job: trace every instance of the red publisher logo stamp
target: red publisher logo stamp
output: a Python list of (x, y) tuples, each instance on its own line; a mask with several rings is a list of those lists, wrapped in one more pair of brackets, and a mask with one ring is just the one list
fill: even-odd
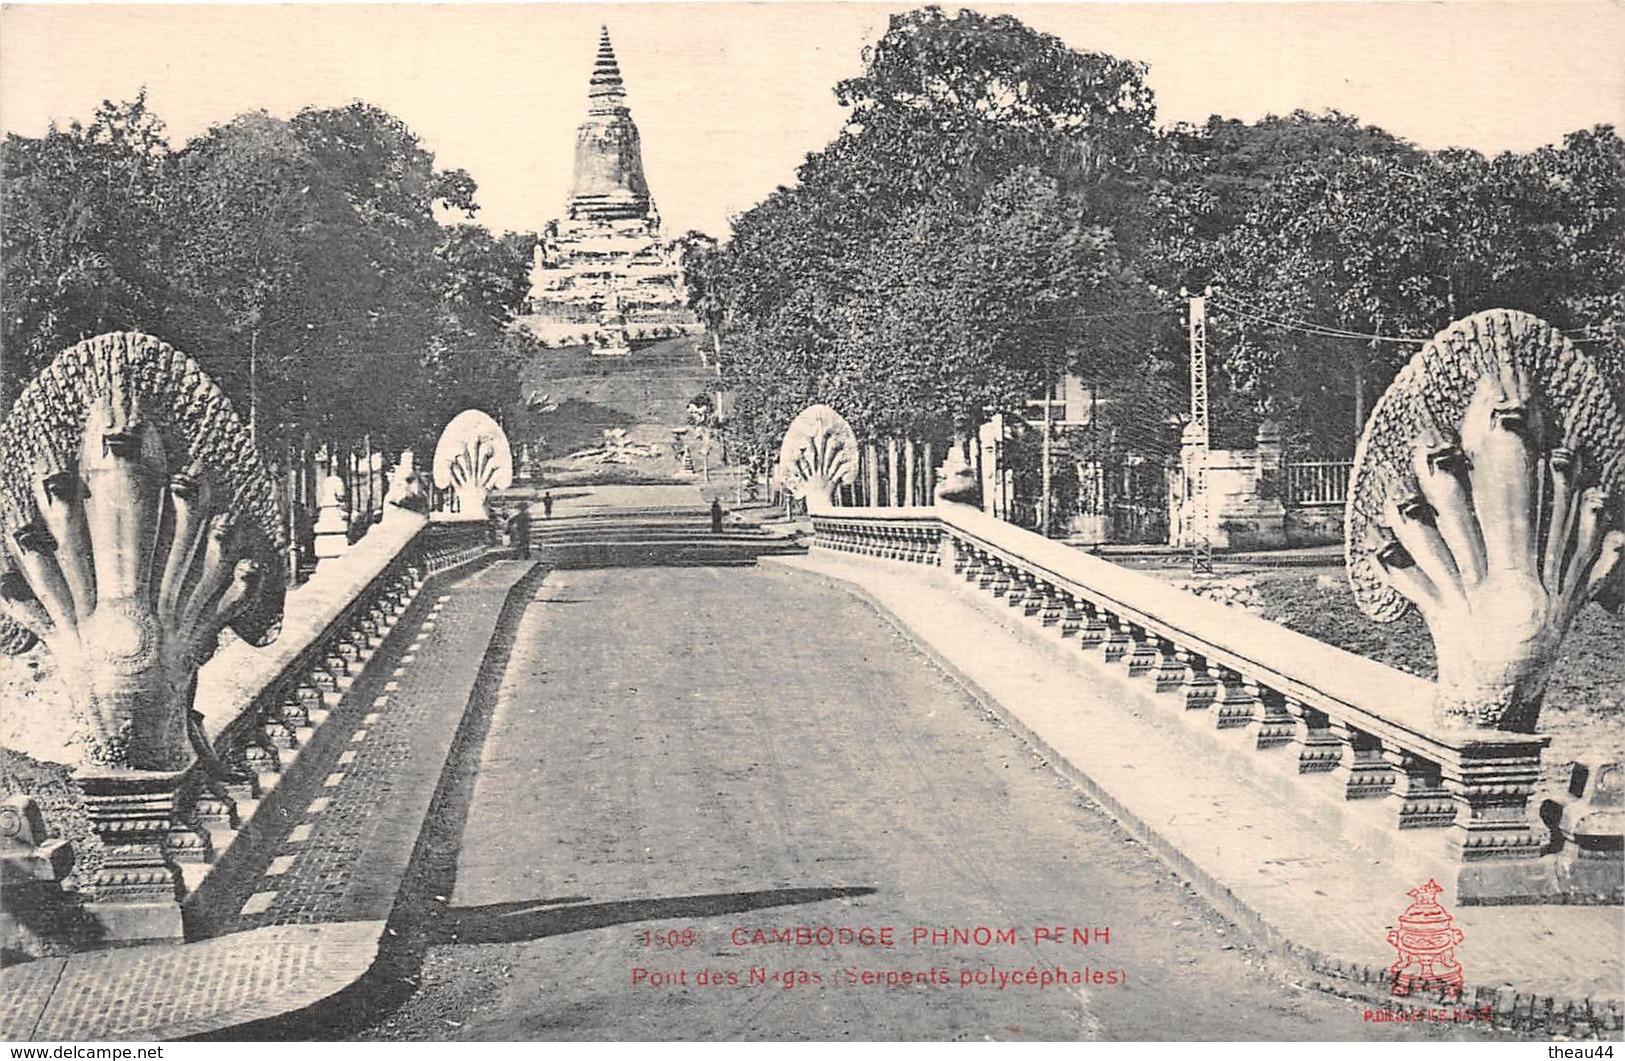
[(1458, 999), (1463, 992), (1463, 971), (1455, 956), (1455, 949), (1464, 938), (1461, 930), (1452, 926), (1453, 917), (1436, 900), (1443, 890), (1431, 877), (1427, 883), (1406, 893), (1414, 899), (1399, 917), (1399, 928), (1388, 931), (1387, 940), (1398, 952), (1397, 960), (1389, 968), (1392, 995), (1399, 997), (1441, 991), (1445, 999)]

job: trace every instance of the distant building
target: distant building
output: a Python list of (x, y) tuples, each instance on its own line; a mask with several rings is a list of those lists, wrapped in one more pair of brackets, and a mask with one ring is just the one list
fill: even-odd
[(577, 132), (573, 182), (566, 215), (546, 224), (535, 254), (526, 314), (517, 322), (550, 344), (590, 342), (594, 353), (612, 357), (631, 354), (631, 340), (700, 331), (698, 322), (686, 305), (676, 245), (662, 238), (660, 222), (644, 173), (639, 132), (626, 104), (625, 89), (606, 26), (602, 32), (589, 87), (588, 117)]

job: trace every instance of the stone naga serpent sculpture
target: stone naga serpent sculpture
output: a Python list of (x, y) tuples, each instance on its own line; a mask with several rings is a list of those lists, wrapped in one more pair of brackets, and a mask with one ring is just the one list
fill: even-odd
[(509, 442), (502, 428), (487, 414), (478, 410), (466, 410), (449, 421), (437, 443), (433, 463), (434, 486), (441, 489), (452, 488), (458, 501), (458, 512), (469, 518), (488, 518), (487, 499), (491, 489), (507, 489), (512, 484), (513, 464)]
[(42, 641), (53, 656), (83, 727), (86, 761), (98, 769), (168, 771), (186, 768), (200, 751), (188, 725), (198, 669), (215, 651), (219, 634), (228, 626), (256, 647), (274, 639), (280, 627), (285, 584), (279, 557), (284, 544), (273, 482), (224, 394), (193, 360), (147, 334), (113, 333), (86, 340), (64, 351), (21, 393), (0, 433), (0, 649), (14, 655)]
[(813, 405), (802, 411), (786, 429), (778, 458), (779, 473), (786, 486), (795, 497), (805, 497), (810, 512), (831, 508), (836, 487), (855, 481), (858, 469), (858, 442), (852, 429), (840, 414), (827, 405)]
[(1374, 409), (1356, 451), (1346, 514), (1348, 576), (1359, 607), (1377, 621), (1392, 621), (1414, 606), (1421, 613), (1436, 645), (1438, 676), (1435, 708), (1443, 723), (1532, 733), (1559, 646), (1581, 607), (1592, 598), (1616, 611), (1621, 603), (1625, 516), (1621, 501), (1625, 430), (1618, 399), (1594, 363), (1550, 325), (1526, 313), (1492, 309), (1456, 322), (1428, 342), (1399, 373)]

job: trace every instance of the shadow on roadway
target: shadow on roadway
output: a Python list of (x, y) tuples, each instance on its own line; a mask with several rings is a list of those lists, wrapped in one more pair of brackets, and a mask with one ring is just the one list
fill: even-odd
[(839, 887), (831, 888), (792, 888), (620, 901), (582, 905), (586, 900), (577, 898), (499, 903), (473, 907), (448, 909), (435, 927), (434, 944), (476, 944), (520, 942), (639, 921), (709, 917), (767, 908), (820, 902), (833, 899), (874, 894), (873, 887)]

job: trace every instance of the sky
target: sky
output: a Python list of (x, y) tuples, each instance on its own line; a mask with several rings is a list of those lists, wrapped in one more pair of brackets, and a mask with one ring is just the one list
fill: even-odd
[[(729, 220), (793, 178), (801, 158), (833, 139), (845, 119), (831, 89), (862, 69), (864, 47), (883, 34), (890, 14), (918, 5), (858, 3), (651, 3), (627, 4), (169, 5), (13, 4), (0, 9), (0, 131), (36, 136), (53, 121), (87, 120), (100, 101), (130, 99), (144, 86), (174, 145), (248, 109), (288, 117), (302, 108), (364, 100), (402, 117), (443, 166), (467, 169), (479, 186), (477, 220), (495, 230), (536, 231), (563, 209), (600, 23), (609, 27), (642, 141), (647, 176), (668, 233), (697, 229), (725, 237)], [(986, 13), (1010, 13), (1075, 47), (1146, 62), (1161, 122), (1201, 121), (1211, 114), (1250, 120), (1299, 108), (1350, 113), (1425, 147), (1464, 146), (1491, 153), (1555, 143), (1567, 132), (1606, 121), (1625, 128), (1625, 5), (1611, 0), (1449, 0), (1433, 3), (1377, 2), (1137, 4), (1129, 3), (974, 5)]]

